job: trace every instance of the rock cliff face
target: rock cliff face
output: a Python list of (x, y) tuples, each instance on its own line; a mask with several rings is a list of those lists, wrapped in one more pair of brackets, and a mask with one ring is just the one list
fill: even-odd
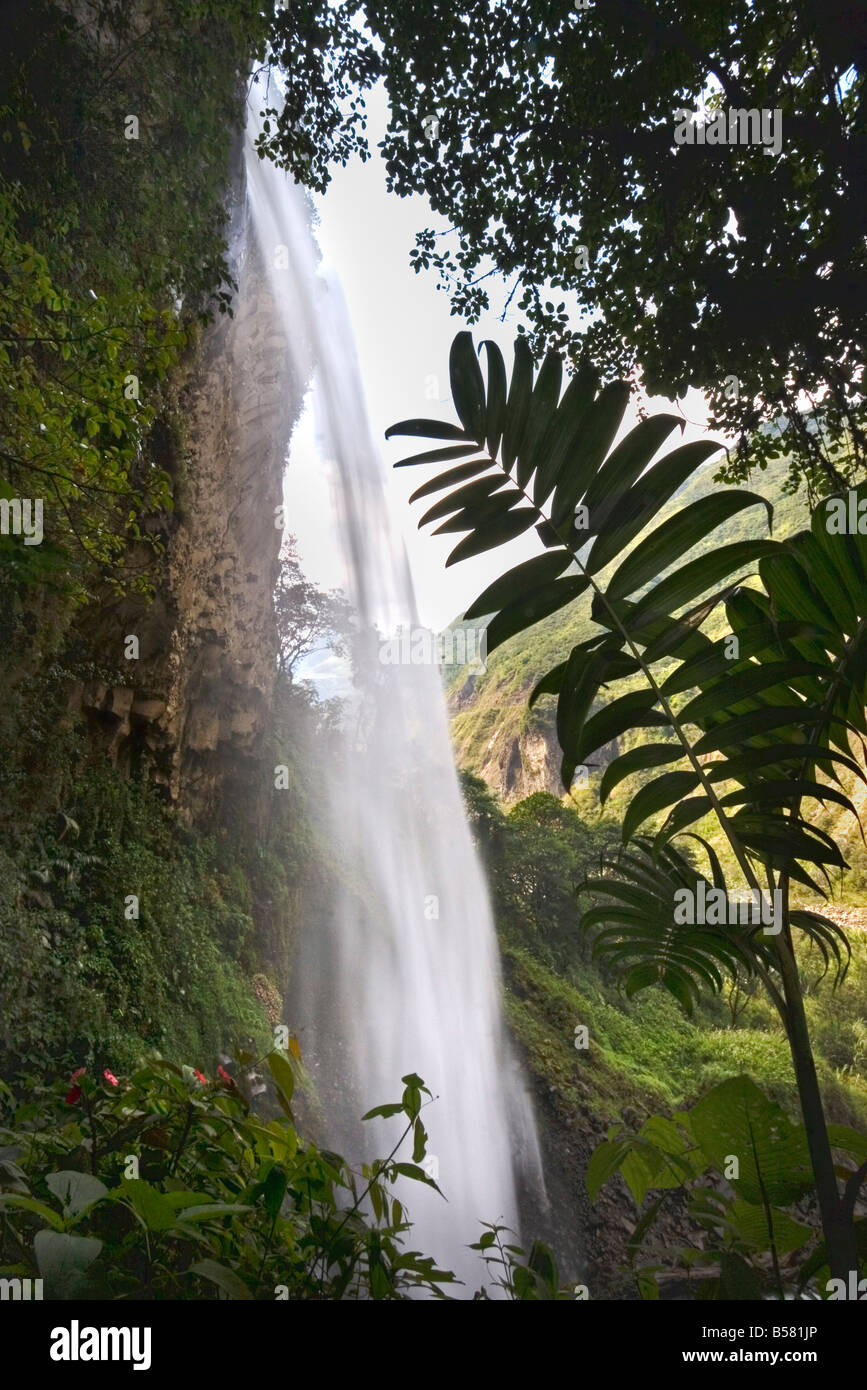
[(547, 792), (562, 796), (559, 771), (561, 754), (554, 730), (538, 730), (515, 733), (506, 727), (502, 727), (495, 732), (486, 751), (486, 758), (478, 773), (505, 803), (511, 803), (521, 800), (537, 792)]
[[(221, 316), (207, 328), (177, 394), (177, 413), (182, 422), (182, 457), (176, 475), (177, 510), (165, 524), (166, 550), (156, 597), (147, 606), (135, 598), (100, 606), (85, 618), (91, 650), (125, 672), (121, 684), (92, 681), (73, 691), (72, 706), (84, 711), (118, 766), (140, 772), (161, 784), (186, 819), (207, 825), (224, 822), (236, 812), (258, 815), (271, 785), (263, 762), (276, 674), (276, 637), (272, 602), (281, 535), (274, 518), (282, 498), (282, 476), (288, 439), (307, 385), (294, 377), (248, 214), (240, 138), (234, 157), (230, 254), (238, 290), (233, 317)], [(124, 657), (129, 635), (139, 638), (138, 660)]]
[[(526, 701), (529, 691), (520, 697), (520, 703), (506, 703), (491, 710), (490, 729), (483, 741), (477, 730), (460, 725), (457, 719), (453, 719), (453, 731), (459, 764), (483, 779), (505, 805), (511, 805), (538, 792), (546, 792), (561, 798), (564, 793), (560, 772), (562, 754), (556, 732), (556, 714), (554, 708), (535, 710), (530, 721), (526, 720)], [(596, 753), (589, 773), (592, 778), (618, 753), (616, 739)], [(461, 703), (452, 702), (452, 714), (472, 708), (472, 694), (462, 692)], [(580, 795), (581, 781), (575, 783), (575, 795)]]

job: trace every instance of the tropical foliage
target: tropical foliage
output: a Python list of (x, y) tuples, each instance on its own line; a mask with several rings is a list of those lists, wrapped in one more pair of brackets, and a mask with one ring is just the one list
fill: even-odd
[[(24, 1099), (0, 1082), (0, 1272), (7, 1278), (43, 1278), (45, 1298), (400, 1300), (422, 1292), (445, 1299), (456, 1277), (407, 1245), (411, 1229), (403, 1199), (393, 1189), (400, 1179), (440, 1189), (422, 1167), (428, 1139), (421, 1114), (431, 1095), (419, 1076), (407, 1074), (400, 1101), (377, 1107), (366, 1116), (401, 1117), (391, 1153), (354, 1169), (345, 1159), (300, 1137), (291, 1108), (296, 1085), (310, 1087), (296, 1039), (260, 1058), (240, 1050), (235, 1061), (246, 1074), (267, 1063), (278, 1119), (254, 1112), (239, 1085), (223, 1066), (212, 1079), (197, 1069), (154, 1058), (124, 1079), (78, 1067), (67, 1082), (45, 1086), (31, 1078)], [(476, 1246), (494, 1268), (491, 1283), (517, 1299), (563, 1298), (551, 1253), (539, 1242), (525, 1259), (522, 1248), (505, 1243), (503, 1227), (487, 1226)]]
[[(864, 219), (858, 193), (863, 182), (867, 32), (863, 6), (842, 0), (764, 0), (607, 0), (603, 3), (469, 0), (459, 8), (432, 7), (423, 0), (357, 0), (337, 6), (320, 0), (277, 13), (273, 33), (274, 57), (287, 72), (287, 109), (271, 129), (266, 148), (317, 189), (356, 148), (368, 156), (363, 92), (382, 80), (391, 118), (380, 147), (389, 188), (402, 197), (423, 193), (435, 214), (417, 233), (412, 264), (435, 273), (456, 314), (471, 324), (505, 300), (531, 325), (534, 352), (555, 345), (576, 361), (586, 349), (609, 375), (639, 376), (648, 392), (678, 400), (691, 385), (706, 391), (716, 427), (738, 437), (739, 447), (721, 466), (730, 480), (741, 479), (753, 463), (788, 454), (791, 480), (825, 492), (860, 474), (865, 462)], [(720, 113), (764, 111), (778, 123), (779, 145), (678, 142), (674, 131), (683, 110), (702, 126)], [(816, 406), (812, 420), (799, 410), (802, 391)]]
[[(829, 1296), (832, 1292), (826, 1245), (817, 1234), (808, 1145), (803, 1125), (796, 1125), (744, 1075), (716, 1086), (691, 1108), (668, 1117), (650, 1116), (634, 1133), (615, 1125), (595, 1152), (587, 1169), (587, 1188), (593, 1199), (616, 1172), (623, 1178), (640, 1214), (627, 1251), (632, 1275), (643, 1298), (659, 1298), (660, 1276), (686, 1269), (695, 1297), (749, 1300), (773, 1297)], [(664, 1251), (665, 1263), (638, 1264), (668, 1199), (685, 1196), (693, 1240), (681, 1249)], [(852, 1207), (857, 1186), (851, 1160), (860, 1165), (867, 1157), (867, 1137), (845, 1126), (830, 1127), (831, 1145), (849, 1160), (846, 1169)], [(867, 1257), (867, 1220), (855, 1222), (859, 1256)]]
[[(846, 863), (833, 839), (811, 822), (803, 803), (832, 801), (857, 814), (841, 776), (865, 777), (849, 746), (867, 731), (864, 716), (867, 639), (867, 551), (860, 535), (832, 534), (824, 505), (815, 512), (812, 528), (783, 543), (764, 538), (733, 543), (689, 559), (691, 548), (730, 516), (753, 506), (772, 511), (764, 498), (742, 489), (722, 489), (692, 502), (657, 525), (659, 511), (717, 446), (702, 440), (654, 457), (680, 421), (664, 414), (641, 421), (614, 444), (627, 407), (628, 385), (615, 381), (597, 393), (597, 375), (585, 359), (561, 395), (562, 359), (548, 352), (537, 373), (526, 341), (518, 338), (510, 383), (497, 345), (486, 342), (487, 382), (483, 377), (469, 333), (454, 339), (449, 373), (459, 426), (424, 419), (399, 422), (387, 432), (450, 442), (399, 461), (396, 467), (450, 461), (453, 466), (414, 491), (412, 501), (445, 493), (420, 519), (462, 536), (447, 564), (494, 548), (536, 527), (546, 552), (508, 571), (472, 603), (464, 619), (488, 616), (488, 650), (590, 590), (596, 630), (538, 683), (531, 700), (555, 694), (564, 786), (569, 790), (577, 769), (629, 729), (665, 730), (665, 734), (615, 758), (604, 772), (602, 795), (635, 770), (665, 768), (633, 796), (623, 823), (624, 850), (586, 885), (596, 900), (585, 924), (606, 926), (596, 944), (621, 966), (630, 992), (660, 982), (689, 1009), (698, 988), (721, 989), (724, 975), (757, 974), (776, 1005), (790, 1042), (832, 1261), (837, 1271), (856, 1267), (851, 1218), (844, 1222), (805, 1019), (794, 948), (796, 932), (814, 941), (840, 976), (845, 968), (846, 937), (829, 918), (790, 906), (792, 882), (823, 895), (829, 867)], [(694, 891), (699, 877), (671, 842), (690, 833), (704, 849), (711, 878), (701, 882), (729, 899), (732, 888), (710, 843), (689, 827), (712, 812), (755, 902), (779, 903), (776, 923), (751, 922), (749, 932), (711, 921), (676, 932), (672, 913), (678, 887)], [(701, 629), (718, 606), (724, 605), (730, 631), (714, 642)], [(650, 817), (664, 818), (651, 841), (628, 847)]]
[(0, 539), (0, 575), (5, 607), (38, 581), (81, 599), (98, 579), (116, 590), (150, 591), (181, 467), (168, 376), (196, 340), (199, 325), (232, 301), (226, 253), (225, 182), (230, 146), (238, 121), (237, 85), (264, 33), (264, 18), (249, 0), (211, 0), (194, 6), (168, 0), (151, 15), (105, 0), (90, 0), (75, 13), (48, 0), (15, 0), (4, 15), (10, 40), (0, 59), (0, 361), (5, 385), (0, 406), (0, 496), (44, 499), (45, 542), (29, 549), (5, 535)]

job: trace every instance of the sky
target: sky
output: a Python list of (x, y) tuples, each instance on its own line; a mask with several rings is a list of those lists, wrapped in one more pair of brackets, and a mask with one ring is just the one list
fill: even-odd
[[(394, 470), (391, 465), (404, 455), (435, 445), (406, 438), (385, 441), (385, 428), (399, 420), (420, 416), (457, 422), (449, 391), (448, 356), (454, 333), (470, 326), (477, 345), (487, 337), (499, 343), (510, 371), (512, 346), (520, 320), (517, 310), (511, 308), (504, 323), (496, 312), (472, 327), (451, 315), (447, 295), (438, 289), (435, 272), (414, 273), (408, 259), (418, 229), (443, 226), (423, 197), (400, 198), (386, 192), (384, 165), (375, 147), (386, 128), (385, 92), (380, 87), (370, 95), (368, 136), (374, 156), (365, 163), (356, 157), (344, 168), (336, 167), (328, 191), (313, 198), (319, 221), (316, 234), (323, 256), (323, 267), (340, 280), (351, 320), (374, 440), (379, 444), (393, 518), (404, 540), (415, 586), (420, 622), (438, 631), (457, 618), (495, 577), (542, 548), (534, 530), (505, 546), (445, 569), (445, 561), (459, 536), (434, 537), (416, 528), (425, 505), (407, 503), (412, 491), (446, 465)], [(289, 529), (297, 536), (302, 562), (311, 579), (325, 589), (340, 585), (340, 567), (320, 520), (327, 484), (317, 471), (315, 412), (308, 407), (293, 436), (286, 490)], [(693, 391), (683, 402), (683, 414), (698, 427), (687, 426), (683, 442), (701, 436), (705, 405)], [(503, 286), (492, 290), (492, 303), (505, 303), (506, 292)], [(631, 407), (622, 428), (626, 431), (636, 419)], [(658, 400), (650, 408), (670, 411), (670, 404)]]

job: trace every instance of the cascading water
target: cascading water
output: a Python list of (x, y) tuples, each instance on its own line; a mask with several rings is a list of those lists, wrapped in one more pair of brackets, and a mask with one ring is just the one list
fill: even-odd
[(422, 1111), (443, 1197), (420, 1184), (400, 1182), (414, 1228), (412, 1244), (464, 1279), (467, 1295), (487, 1281), (481, 1261), (465, 1247), (478, 1238), (483, 1219), (518, 1226), (518, 1186), (542, 1187), (536, 1133), (525, 1082), (508, 1045), (501, 1016), (499, 959), (486, 887), (467, 823), (453, 761), (439, 669), (433, 664), (382, 664), (379, 636), (417, 623), (413, 590), (403, 546), (391, 523), (383, 481), (383, 464), (371, 438), (349, 324), (338, 286), (320, 277), (306, 198), (282, 171), (257, 156), (248, 132), (246, 162), (250, 215), (285, 334), (301, 377), (316, 362), (314, 393), (324, 441), (322, 466), (334, 469), (335, 530), (361, 638), (354, 654), (345, 755), (324, 788), (335, 852), (351, 871), (334, 877), (327, 932), (301, 936), (292, 1022), (303, 1016), (305, 1057), (314, 1056), (326, 1114), (326, 1140), (354, 1160), (388, 1153), (400, 1132), (400, 1118), (358, 1123), (363, 1111), (400, 1096), (402, 1075), (419, 1072), (436, 1099)]

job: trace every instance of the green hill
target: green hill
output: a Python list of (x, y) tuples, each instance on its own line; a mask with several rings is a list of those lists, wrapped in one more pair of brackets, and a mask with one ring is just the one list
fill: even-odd
[[(481, 777), (503, 801), (509, 804), (540, 790), (563, 795), (559, 774), (560, 753), (555, 730), (555, 699), (546, 696), (530, 711), (527, 700), (538, 679), (566, 656), (573, 645), (591, 636), (590, 596), (586, 594), (572, 604), (504, 644), (493, 653), (484, 672), (473, 674), (463, 668), (450, 670), (448, 684), (453, 740), (459, 766)], [(774, 508), (774, 537), (784, 537), (806, 524), (809, 511), (803, 499), (783, 493), (788, 463), (781, 459), (751, 481), (751, 490), (768, 499)], [(695, 547), (695, 556), (718, 546), (764, 534), (765, 517), (760, 508), (749, 508), (720, 525), (710, 538)], [(724, 485), (714, 482), (717, 461), (704, 466), (663, 511), (660, 519)], [(717, 620), (721, 631), (724, 619), (721, 613)]]
[[(499, 647), (491, 656), (483, 673), (454, 668), (449, 672), (448, 689), (453, 743), (459, 768), (481, 778), (505, 807), (541, 791), (564, 797), (560, 773), (561, 754), (556, 732), (556, 698), (544, 695), (531, 711), (528, 699), (538, 679), (567, 656), (573, 645), (593, 635), (589, 594)], [(605, 762), (645, 738), (637, 732), (617, 740), (599, 754), (585, 784), (576, 784), (571, 794), (582, 817), (592, 824), (619, 825), (623, 810), (647, 774), (637, 774), (621, 782), (604, 808), (599, 805), (598, 786)], [(854, 817), (833, 807), (816, 813), (816, 822), (837, 838), (851, 867), (839, 884), (843, 899), (858, 906), (867, 888), (867, 851)], [(809, 511), (805, 498), (784, 492), (787, 463), (782, 459), (752, 480), (750, 488), (773, 506), (773, 536), (783, 538), (808, 524)], [(694, 549), (695, 556), (719, 546), (764, 535), (764, 510), (753, 506), (731, 518)], [(720, 486), (713, 478), (718, 464), (712, 462), (699, 471), (664, 510), (660, 520)], [(712, 817), (694, 827), (713, 841), (724, 863), (729, 862), (729, 849), (718, 834)], [(720, 637), (726, 629), (725, 614), (720, 606), (704, 628), (711, 637)], [(865, 788), (853, 778), (847, 788), (860, 812), (865, 808)], [(641, 680), (619, 681), (615, 694), (623, 693)]]
[[(548, 1168), (578, 1214), (590, 1273), (602, 1287), (617, 1288), (626, 1241), (633, 1227), (626, 1195), (611, 1194), (607, 1208), (591, 1209), (584, 1195), (584, 1176), (592, 1151), (618, 1114), (633, 1129), (650, 1113), (669, 1112), (691, 1102), (719, 1080), (745, 1072), (796, 1116), (797, 1095), (787, 1041), (770, 1002), (753, 981), (703, 999), (691, 1018), (658, 989), (627, 1001), (582, 931), (574, 890), (604, 851), (619, 843), (623, 810), (640, 782), (635, 776), (622, 782), (603, 809), (598, 798), (599, 771), (569, 798), (561, 787), (554, 697), (543, 697), (531, 712), (526, 703), (536, 682), (594, 630), (586, 596), (495, 650), (482, 673), (453, 668), (448, 681), (453, 737), (472, 823), (486, 863), (502, 952), (507, 1017), (531, 1079)], [(852, 867), (834, 900), (821, 908), (848, 930), (853, 960), (843, 986), (833, 989), (817, 951), (805, 948), (800, 958), (809, 1023), (826, 1106), (835, 1122), (862, 1126), (867, 1115), (864, 1012), (867, 995), (867, 855), (851, 816), (829, 812), (816, 819), (836, 834)], [(784, 492), (785, 460), (750, 484), (774, 509), (773, 536), (782, 539), (808, 523), (807, 503)], [(753, 507), (721, 526), (696, 552), (763, 534), (764, 510)], [(666, 514), (716, 489), (713, 464), (701, 471), (672, 503)], [(714, 826), (709, 822), (694, 827), (713, 842), (728, 871), (734, 867)], [(575, 1030), (579, 1024), (589, 1029), (589, 1050), (576, 1051)], [(721, 635), (727, 622), (721, 610), (707, 626), (708, 635)], [(604, 752), (609, 757), (644, 738), (635, 733)], [(661, 1233), (661, 1249), (676, 1236), (674, 1227)], [(860, 788), (849, 788), (857, 805), (862, 799)]]

